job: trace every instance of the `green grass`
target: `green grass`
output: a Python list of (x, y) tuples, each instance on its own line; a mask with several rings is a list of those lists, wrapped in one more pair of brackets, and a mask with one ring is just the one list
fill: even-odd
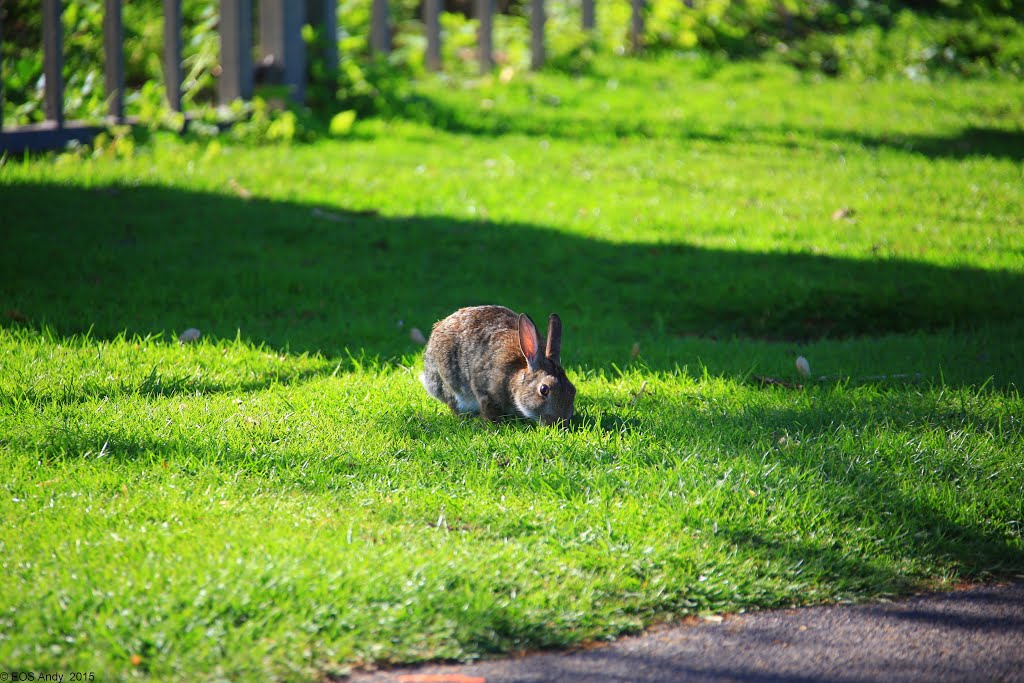
[[(937, 85), (805, 81), (783, 68), (666, 61), (605, 61), (578, 79), (551, 74), (456, 89), (425, 82), (403, 101), (404, 119), (359, 122), (351, 140), (259, 147), (156, 138), (127, 158), (77, 155), (6, 161), (0, 168), (3, 248), (0, 252), (0, 519), (0, 661), (6, 669), (92, 670), (104, 679), (273, 676), (284, 680), (316, 680), (363, 663), (464, 658), (606, 638), (680, 615), (863, 599), (934, 585), (1024, 573), (1023, 336), (1023, 87), (1016, 82), (966, 81)], [(577, 418), (569, 431), (456, 419), (415, 380), (420, 349), (408, 337), (460, 305), (500, 302), (538, 317), (557, 310), (566, 324), (563, 359), (579, 389)], [(807, 356), (816, 377), (799, 390), (765, 386), (759, 376), (797, 383), (796, 354)], [(204, 331), (200, 343), (181, 346), (175, 336), (189, 326)]]

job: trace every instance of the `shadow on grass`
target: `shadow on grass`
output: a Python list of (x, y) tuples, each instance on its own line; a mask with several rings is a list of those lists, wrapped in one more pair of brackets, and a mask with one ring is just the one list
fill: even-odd
[[(617, 605), (613, 622), (621, 628), (687, 612), (741, 607), (772, 608), (835, 594), (865, 597), (904, 592), (914, 587), (916, 566), (925, 565), (976, 579), (1024, 572), (1020, 543), (1000, 530), (1006, 505), (1012, 505), (1013, 472), (996, 479), (977, 469), (973, 458), (923, 453), (920, 464), (871, 452), (870, 435), (887, 418), (893, 430), (954, 424), (967, 433), (993, 429), (986, 412), (968, 408), (954, 416), (938, 414), (928, 401), (898, 393), (850, 411), (838, 400), (821, 397), (826, 409), (752, 409), (727, 415), (692, 408), (648, 414), (641, 402), (610, 420), (594, 419), (582, 428), (615, 432), (622, 423), (634, 425), (659, 442), (678, 442), (686, 433), (727, 435), (703, 478), (712, 483), (726, 471), (756, 479), (762, 496), (795, 494), (801, 499), (785, 509), (807, 515), (806, 524), (771, 524), (770, 515), (750, 514), (747, 523), (730, 526), (709, 518), (699, 530), (717, 554), (739, 559), (740, 567), (795, 587), (788, 597), (782, 590), (766, 598), (755, 581), (733, 595), (695, 579), (702, 567), (693, 563), (665, 568), (679, 575), (672, 591), (659, 595), (607, 594), (608, 603)], [(452, 433), (408, 406), (400, 406), (382, 416), (368, 416), (374, 427), (420, 444), (383, 457), (341, 450), (326, 459), (323, 451), (275, 441), (272, 434), (262, 433), (256, 444), (241, 436), (228, 443), (217, 435), (176, 428), (165, 436), (136, 434), (130, 425), (85, 423), (51, 433), (37, 444), (19, 444), (36, 449), (41, 460), (105, 457), (104, 462), (167, 462), (180, 474), (199, 476), (213, 468), (260, 479), (260, 489), (267, 492), (305, 490), (321, 495), (351, 496), (351, 490), (397, 488), (455, 496), (464, 490), (468, 467), (486, 470), (490, 463), (471, 461), (499, 455), (476, 442), (479, 457), (452, 440)], [(501, 653), (524, 648), (557, 648), (575, 643), (574, 625), (553, 623), (548, 612), (499, 605), (483, 597), (469, 613), (459, 611), (459, 603), (443, 600), (437, 608), (455, 625), (465, 653)], [(541, 478), (551, 485), (528, 495), (559, 497), (601, 523), (601, 506), (579, 505), (581, 473), (607, 464), (589, 464), (578, 447), (560, 467), (546, 469), (541, 458), (531, 457), (532, 479), (496, 477), (482, 494), (497, 502), (507, 487), (521, 489)], [(530, 537), (560, 543), (566, 539), (548, 523), (494, 529), (457, 523), (457, 507), (449, 516), (451, 532), (511, 539)], [(644, 570), (604, 552), (593, 556), (583, 547), (566, 555), (592, 573), (634, 571), (642, 581)], [(433, 520), (412, 499), (396, 494), (394, 503), (382, 502), (376, 512), (414, 524), (420, 518), (425, 534)], [(438, 576), (469, 595), (479, 595), (480, 585), (492, 586), (468, 567), (464, 574), (441, 563)], [(838, 415), (843, 428), (867, 441), (862, 453), (856, 446), (830, 451), (813, 447), (819, 441), (832, 442)], [(757, 444), (785, 429), (792, 430), (808, 447), (774, 448), (764, 461)], [(963, 481), (962, 498), (981, 502), (967, 511), (944, 506), (938, 493)], [(642, 521), (620, 541), (642, 546), (646, 529)], [(726, 507), (747, 505), (746, 485), (733, 493)], [(475, 419), (461, 432), (490, 431), (494, 428)], [(518, 424), (503, 428), (510, 441), (529, 427)], [(305, 465), (312, 460), (323, 463), (313, 482)], [(119, 491), (122, 480), (112, 477), (106, 485)], [(815, 589), (814, 595), (795, 592), (801, 584)], [(216, 439), (215, 455), (202, 439)], [(649, 477), (661, 476), (652, 462)], [(858, 531), (872, 529), (871, 539)]]
[(260, 392), (276, 385), (285, 386), (302, 383), (331, 375), (337, 364), (324, 362), (315, 369), (292, 372), (261, 372), (257, 379), (234, 381), (218, 381), (197, 377), (187, 372), (169, 374), (155, 365), (149, 373), (138, 381), (128, 380), (110, 375), (102, 380), (56, 386), (48, 390), (39, 390), (34, 386), (21, 387), (18, 396), (0, 398), (0, 406), (7, 400), (14, 403), (25, 401), (39, 407), (56, 405), (67, 406), (99, 400), (117, 400), (135, 396), (153, 399), (199, 395), (208, 396), (224, 393), (251, 393)]
[(1013, 131), (971, 126), (952, 136), (923, 136), (917, 135), (881, 137), (875, 137), (852, 134), (847, 134), (850, 140), (860, 143), (867, 147), (891, 147), (921, 154), (928, 157), (962, 159), (972, 157), (990, 157), (1000, 159), (1006, 159), (1018, 162), (1024, 159), (1024, 131)]
[(955, 134), (934, 136), (898, 133), (872, 135), (830, 127), (812, 128), (784, 125), (765, 126), (748, 124), (729, 124), (713, 129), (697, 126), (684, 118), (655, 120), (598, 112), (585, 116), (569, 114), (556, 107), (544, 108), (545, 96), (537, 96), (537, 108), (527, 117), (516, 111), (489, 110), (484, 112), (449, 105), (439, 98), (420, 93), (392, 102), (393, 111), (400, 117), (453, 133), (483, 136), (497, 136), (511, 134), (587, 141), (630, 138), (657, 138), (721, 144), (757, 144), (788, 148), (817, 147), (836, 144), (919, 154), (931, 158), (963, 159), (973, 157), (988, 157), (1018, 161), (1024, 160), (1024, 131), (968, 126)]
[[(759, 609), (818, 602), (825, 593), (867, 597), (901, 594), (918, 587), (917, 565), (932, 566), (970, 580), (1018, 576), (1024, 569), (1019, 543), (1002, 528), (1014, 500), (1012, 471), (996, 477), (975, 462), (944, 454), (924, 453), (918, 463), (883, 456), (864, 456), (855, 449), (825, 454), (813, 448), (774, 448), (766, 455), (749, 445), (767, 433), (773, 441), (780, 425), (803, 425), (799, 437), (810, 444), (830, 437), (835, 427), (811, 409), (745, 413), (725, 418), (685, 409), (680, 419), (693, 434), (734, 434), (735, 443), (723, 445), (706, 477), (713, 482), (726, 470), (758, 481), (759, 496), (799, 496), (804, 502), (789, 502), (787, 509), (801, 508), (808, 517), (805, 525), (767, 523), (765, 515), (751, 515), (740, 527), (709, 519), (702, 530), (708, 542), (720, 542), (771, 574), (782, 572), (816, 589), (815, 594), (780, 596), (767, 601), (758, 593), (729, 595), (731, 606)], [(468, 452), (453, 456), (449, 450), (474, 444), (475, 433), (501, 430), (514, 441), (513, 432), (532, 428), (518, 423), (497, 428), (477, 419), (466, 419), (464, 446), (452, 445), (452, 433), (409, 407), (372, 420), (376, 428), (419, 446), (399, 449), (400, 456), (374, 458), (341, 449), (329, 457), (280, 443), (264, 432), (256, 439), (217, 440), (216, 455), (195, 455), (209, 448), (191, 430), (174, 431), (163, 438), (140, 434), (130, 426), (77, 423), (47, 434), (44, 442), (16, 441), (20, 447), (36, 450), (42, 460), (104, 459), (105, 463), (169, 462), (185, 476), (217, 467), (260, 479), (270, 490), (306, 489), (318, 495), (333, 491), (345, 497), (353, 487), (388, 487), (400, 479), (403, 487), (431, 491), (462, 490), (466, 467), (488, 470), (491, 457), (503, 469), (511, 464), (478, 443), (480, 463)], [(624, 610), (650, 621), (669, 611), (719, 610), (722, 596), (693, 581), (659, 604), (625, 602)], [(903, 412), (908, 425), (929, 423), (936, 419), (927, 407), (897, 395), (876, 410), (852, 411), (843, 426), (852, 433), (865, 434), (878, 427), (880, 411)], [(572, 472), (592, 466), (578, 462), (546, 472), (542, 463), (530, 460), (538, 470), (533, 476), (551, 484), (541, 496), (566, 496), (566, 504), (578, 504), (579, 482)], [(679, 427), (674, 418), (638, 419), (649, 438), (662, 442), (675, 440)], [(487, 531), (505, 538), (546, 535), (549, 527), (542, 524)], [(545, 638), (538, 632), (518, 645), (540, 646), (565, 645), (553, 630)], [(507, 485), (517, 490), (530, 484), (513, 475), (484, 493), (499, 498)], [(989, 425), (982, 415), (966, 414), (957, 421), (962, 429), (986, 429)], [(941, 503), (951, 487), (957, 498), (975, 501), (973, 510), (964, 511)], [(843, 530), (872, 529), (871, 548), (863, 548), (864, 534), (851, 533), (852, 545)], [(311, 459), (322, 463), (315, 482), (311, 481), (306, 465)], [(525, 634), (496, 631), (495, 637), (519, 641)], [(406, 500), (399, 515), (413, 520), (416, 514)], [(748, 505), (744, 486), (730, 505)], [(449, 524), (473, 534), (478, 527), (459, 527), (453, 512)], [(423, 514), (424, 529), (432, 525), (434, 516)], [(616, 425), (598, 426), (594, 427), (614, 434)], [(484, 650), (499, 653), (506, 644)], [(410, 468), (408, 459), (423, 460)], [(700, 568), (677, 568), (685, 573)]]
[[(885, 596), (919, 588), (919, 566), (937, 566), (953, 575), (978, 579), (1010, 577), (1024, 571), (1019, 534), (1011, 528), (1019, 512), (1019, 466), (992, 455), (978, 455), (946, 444), (947, 434), (976, 434), (975, 442), (991, 439), (995, 446), (1011, 453), (1024, 439), (1019, 425), (1009, 425), (998, 409), (985, 404), (952, 406), (913, 393), (895, 392), (864, 399), (827, 391), (806, 408), (751, 407), (727, 413), (683, 405), (673, 411), (644, 404), (661, 400), (652, 395), (627, 408), (604, 400), (583, 408), (571, 429), (611, 436), (623, 431), (634, 432), (653, 444), (684, 443), (694, 437), (716, 443), (706, 478), (712, 480), (735, 473), (739, 481), (748, 478), (758, 498), (746, 498), (748, 485), (739, 485), (732, 505), (772, 505), (760, 501), (797, 495), (785, 508), (804, 510), (807, 523), (774, 522), (771, 515), (753, 514), (740, 527), (709, 519), (706, 532), (770, 571), (799, 567), (799, 576), (810, 585), (850, 596)], [(378, 428), (428, 445), (434, 440), (429, 422), (408, 406), (375, 422)], [(573, 471), (606, 466), (575, 453), (560, 454), (566, 472), (539, 475), (573, 503), (581, 486)], [(714, 597), (704, 595), (697, 583), (681, 599), (714, 610)], [(745, 597), (750, 608), (775, 608), (785, 604), (764, 602), (757, 595)], [(465, 431), (500, 430), (475, 419), (466, 425)], [(843, 533), (871, 529), (854, 544)], [(660, 468), (660, 459), (649, 462), (652, 472)], [(806, 595), (810, 603), (821, 597)]]
[(0, 319), (5, 326), (49, 326), (59, 335), (90, 334), (104, 340), (121, 333), (174, 335), (192, 326), (215, 339), (242, 338), (285, 351), (337, 354), (348, 348), (359, 358), (395, 358), (417, 353), (421, 348), (409, 339), (413, 326), (427, 333), (434, 322), (460, 306), (498, 302), (540, 317), (557, 310), (566, 324), (566, 354), (573, 363), (607, 364), (612, 350), (628, 349), (636, 339), (734, 335), (777, 340), (802, 340), (970, 327), (1019, 319), (1024, 282), (1017, 273), (944, 267), (897, 259), (858, 261), (804, 254), (771, 254), (707, 249), (675, 244), (614, 244), (561, 233), (543, 226), (465, 221), (444, 217), (386, 217), (293, 203), (252, 200), (151, 186), (83, 188), (46, 184), (0, 185), (4, 249), (0, 256)]
[[(929, 445), (927, 434), (957, 432), (992, 436), (1006, 447), (1022, 442), (1020, 427), (1002, 430), (1003, 417), (985, 408), (946, 411), (909, 393), (891, 393), (874, 403), (861, 400), (849, 405), (825, 397), (815, 406), (803, 409), (749, 408), (734, 414), (712, 416), (701, 410), (684, 410), (683, 420), (695, 430), (737, 435), (740, 440), (731, 444), (737, 468), (746, 468), (747, 457), (767, 464), (768, 474), (760, 473), (767, 493), (773, 494), (772, 470), (801, 472), (800, 480), (813, 489), (821, 514), (831, 519), (831, 529), (876, 528), (874, 547), (852, 552), (841, 536), (818, 538), (811, 528), (804, 537), (782, 534), (773, 525), (718, 529), (719, 533), (744, 551), (769, 562), (787, 564), (799, 559), (807, 576), (838, 577), (852, 582), (859, 593), (869, 594), (904, 591), (913, 586), (913, 569), (904, 574), (881, 570), (874, 556), (902, 557), (909, 568), (919, 561), (934, 562), (963, 576), (975, 578), (1008, 577), (1024, 570), (1019, 541), (1005, 528), (1019, 511), (1013, 509), (1019, 487), (1014, 465), (992, 459), (975, 458), (953, 447)], [(952, 508), (969, 500), (975, 509), (965, 514)], [(878, 444), (881, 438), (906, 441), (899, 447)], [(769, 445), (766, 450), (750, 446), (751, 441)], [(965, 521), (968, 515), (986, 523)], [(841, 429), (850, 439), (835, 436)], [(916, 437), (899, 437), (910, 432)]]

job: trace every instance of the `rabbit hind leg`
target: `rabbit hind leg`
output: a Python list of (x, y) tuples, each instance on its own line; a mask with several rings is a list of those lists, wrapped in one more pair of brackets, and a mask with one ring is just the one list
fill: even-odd
[(454, 414), (477, 413), (480, 409), (479, 402), (471, 395), (467, 397), (451, 390), (444, 382), (439, 372), (429, 364), (420, 375), (420, 380), (430, 396), (448, 405)]

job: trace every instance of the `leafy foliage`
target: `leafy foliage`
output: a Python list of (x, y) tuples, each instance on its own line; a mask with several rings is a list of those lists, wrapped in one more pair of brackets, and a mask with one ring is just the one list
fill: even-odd
[[(964, 2), (957, 0), (910, 0), (900, 3), (860, 0), (797, 2), (793, 0), (653, 0), (649, 5), (644, 41), (647, 51), (696, 50), (716, 58), (760, 58), (781, 60), (809, 72), (863, 78), (935, 78), (952, 73), (975, 76), (997, 73), (1024, 76), (1024, 28), (1013, 18), (1020, 9), (1016, 0)], [(310, 63), (309, 112), (280, 113), (286, 104), (269, 88), (256, 93), (268, 118), (287, 119), (273, 128), (279, 135), (294, 130), (293, 139), (309, 139), (324, 129), (331, 116), (343, 110), (355, 110), (359, 116), (395, 114), (395, 103), (405, 97), (408, 79), (423, 75), (424, 38), (416, 0), (403, 0), (392, 5), (393, 52), (385, 58), (369, 55), (370, 0), (341, 0), (335, 36), (307, 29), (303, 35), (311, 47), (336, 38), (342, 59), (339, 73), (327, 73), (321, 60)], [(127, 112), (155, 126), (180, 128), (184, 120), (165, 111), (160, 60), (162, 35), (161, 2), (154, 0), (124, 3)], [(63, 15), (64, 39), (65, 110), (69, 118), (98, 120), (107, 112), (102, 73), (102, 1), (66, 2)], [(42, 121), (43, 92), (40, 15), (36, 0), (6, 0), (3, 50), (6, 121), (21, 123)], [(252, 113), (247, 108), (215, 108), (215, 88), (218, 69), (217, 8), (216, 0), (184, 0), (184, 102), (189, 114), (205, 122), (198, 133), (212, 133), (214, 124)], [(597, 52), (625, 52), (630, 6), (625, 0), (598, 3), (598, 33), (588, 36), (581, 30), (577, 3), (555, 0), (548, 7), (549, 68), (584, 71)], [(452, 77), (463, 79), (475, 76), (476, 21), (454, 12), (442, 16), (445, 69)], [(515, 3), (495, 23), (498, 66), (508, 75), (527, 68), (529, 59), (526, 3)], [(269, 124), (246, 128), (255, 136), (270, 130)]]

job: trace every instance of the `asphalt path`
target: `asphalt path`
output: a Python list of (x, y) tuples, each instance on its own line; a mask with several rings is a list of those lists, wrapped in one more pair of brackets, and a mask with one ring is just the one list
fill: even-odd
[(437, 665), (355, 674), (351, 683), (603, 683), (749, 682), (753, 683), (831, 681), (848, 683), (872, 681), (1024, 682), (1024, 579), (1012, 582), (923, 595), (887, 602), (847, 606), (829, 606), (761, 612), (707, 619), (691, 619), (603, 645), (567, 652), (549, 652), (457, 665)]

